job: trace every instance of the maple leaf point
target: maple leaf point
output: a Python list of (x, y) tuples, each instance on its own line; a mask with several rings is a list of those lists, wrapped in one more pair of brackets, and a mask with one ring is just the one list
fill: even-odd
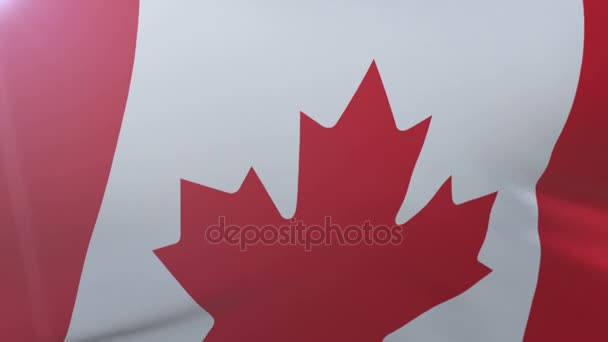
[(219, 216), (234, 226), (288, 225), (298, 220), (308, 225), (322, 225), (329, 216), (337, 226), (360, 225), (367, 221), (374, 225), (396, 226), (395, 220), (429, 127), (430, 118), (405, 131), (398, 131), (376, 63), (372, 64), (342, 116), (333, 128), (324, 128), (302, 112), (297, 206), (295, 216), (290, 220), (282, 217), (253, 169), (248, 174), (239, 190), (231, 194), (186, 181), (181, 182), (181, 237), (179, 243), (154, 251), (193, 299), (214, 317), (214, 325), (204, 341), (378, 341), (426, 311), (464, 292), (488, 274), (491, 270), (478, 262), (477, 257), (486, 234), (490, 210), (495, 198), (494, 194), (457, 205), (452, 200), (450, 179), (445, 183), (425, 208), (401, 227), (404, 240), (398, 244), (323, 244), (309, 250), (294, 244), (252, 244), (245, 252), (234, 245), (210, 243), (205, 237), (204, 228), (217, 224)]

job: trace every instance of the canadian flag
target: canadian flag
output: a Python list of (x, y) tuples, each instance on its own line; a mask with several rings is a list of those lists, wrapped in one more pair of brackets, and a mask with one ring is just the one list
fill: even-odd
[(608, 341), (605, 309), (608, 305), (608, 101), (608, 5), (602, 0), (421, 1), (249, 1), (0, 0), (0, 341), (390, 341)]

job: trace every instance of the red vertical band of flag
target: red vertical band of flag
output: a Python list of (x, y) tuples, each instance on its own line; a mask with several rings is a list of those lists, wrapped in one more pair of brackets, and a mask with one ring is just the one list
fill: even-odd
[(49, 342), (62, 341), (67, 331), (86, 252), (108, 177), (126, 101), (133, 62), (137, 26), (138, 2), (133, 0), (9, 0), (0, 2), (0, 294), (0, 341), (27, 342)]
[(608, 3), (604, 0), (585, 0), (585, 40), (582, 70), (576, 98), (569, 118), (555, 148), (548, 167), (536, 188), (539, 206), (539, 228), (541, 243), (541, 261), (539, 279), (526, 334), (525, 341), (608, 341), (608, 316), (605, 311), (608, 306)]

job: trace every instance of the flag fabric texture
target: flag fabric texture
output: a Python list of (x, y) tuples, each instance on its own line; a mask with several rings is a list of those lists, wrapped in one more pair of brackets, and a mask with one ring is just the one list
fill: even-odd
[(608, 4), (601, 0), (419, 1), (238, 1), (226, 2), (130, 0), (0, 0), (0, 341), (32, 342), (79, 341), (442, 341), (608, 341), (608, 135)]

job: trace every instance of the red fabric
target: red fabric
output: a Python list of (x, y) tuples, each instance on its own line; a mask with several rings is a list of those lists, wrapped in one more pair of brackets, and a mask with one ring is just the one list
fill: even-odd
[(67, 331), (85, 254), (107, 181), (127, 96), (133, 62), (139, 2), (123, 0), (18, 0), (0, 2), (0, 322), (0, 341), (28, 342), (62, 341)]
[(586, 0), (585, 4), (585, 47), (580, 81), (578, 91), (571, 114), (556, 146), (548, 168), (538, 184), (537, 191), (539, 206), (539, 225), (541, 244), (541, 255), (540, 276), (525, 337), (525, 341), (608, 341), (608, 316), (605, 311), (608, 305), (608, 4), (605, 0)]

